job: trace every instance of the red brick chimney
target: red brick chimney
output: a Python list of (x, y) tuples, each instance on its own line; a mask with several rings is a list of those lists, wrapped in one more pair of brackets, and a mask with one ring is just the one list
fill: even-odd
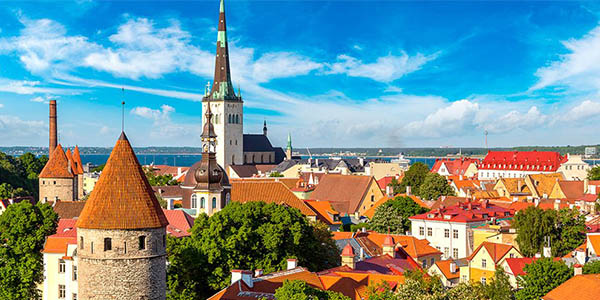
[(57, 146), (57, 119), (56, 104), (56, 100), (50, 100), (49, 105), (49, 156)]

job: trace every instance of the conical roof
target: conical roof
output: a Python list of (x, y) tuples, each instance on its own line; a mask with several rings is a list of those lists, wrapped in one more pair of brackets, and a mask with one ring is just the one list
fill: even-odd
[(165, 227), (168, 223), (166, 218), (125, 134), (122, 133), (113, 150), (102, 172), (100, 177), (84, 207), (77, 222), (77, 228), (100, 229), (140, 229)]
[(48, 161), (40, 173), (39, 178), (73, 178), (73, 174), (69, 167), (68, 159), (61, 145), (58, 144), (54, 151), (53, 150)]
[(69, 163), (69, 165), (71, 168), (72, 175), (73, 174), (78, 174), (76, 164), (73, 158), (73, 156), (70, 149), (67, 149), (66, 153), (65, 154)]
[(75, 146), (73, 153), (73, 157), (74, 161), (76, 164), (77, 174), (82, 174), (84, 173), (82, 165), (82, 163), (80, 155), (80, 150), (79, 152), (78, 146)]

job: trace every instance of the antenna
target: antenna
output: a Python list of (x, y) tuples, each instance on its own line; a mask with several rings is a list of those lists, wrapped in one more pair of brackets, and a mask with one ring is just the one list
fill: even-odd
[(124, 97), (124, 89), (122, 86), (122, 103), (121, 101), (122, 109), (122, 132), (124, 132), (124, 108), (125, 104)]

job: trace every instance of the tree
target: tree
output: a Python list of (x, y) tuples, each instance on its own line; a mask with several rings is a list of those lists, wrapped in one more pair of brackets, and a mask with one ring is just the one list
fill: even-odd
[(284, 175), (282, 173), (278, 172), (274, 171), (276, 172), (271, 172), (269, 175), (269, 177), (284, 177)]
[(325, 291), (309, 286), (305, 281), (297, 280), (289, 281), (291, 280), (285, 280), (282, 286), (276, 290), (275, 295), (274, 295), (276, 299), (297, 300), (349, 300), (351, 299), (339, 293), (331, 291)]
[(280, 205), (261, 202), (251, 202), (243, 204), (233, 201), (223, 209), (210, 217), (203, 214), (196, 219), (188, 242), (173, 243), (168, 248), (169, 256), (168, 282), (171, 294), (180, 295), (185, 292), (192, 293), (200, 298), (207, 297), (224, 288), (230, 284), (230, 270), (235, 269), (244, 269), (249, 270), (262, 269), (267, 273), (285, 269), (287, 258), (296, 258), (300, 266), (316, 271), (339, 266), (339, 250), (331, 239), (331, 234), (319, 223), (311, 224), (297, 209)]
[(403, 234), (410, 229), (410, 222), (409, 218), (415, 215), (427, 212), (427, 209), (422, 207), (413, 201), (410, 197), (403, 196), (399, 196), (382, 204), (375, 210), (375, 213), (372, 219), (369, 223), (369, 228), (381, 233), (387, 233), (388, 229), (392, 233)]
[(550, 258), (541, 258), (528, 265), (525, 265), (524, 270), (526, 274), (520, 277), (519, 276), (520, 284), (524, 288), (518, 291), (515, 294), (517, 300), (528, 300), (539, 299), (550, 291), (569, 279), (573, 273), (571, 269), (561, 261), (555, 261)]
[(511, 285), (508, 277), (502, 268), (497, 268), (494, 275), (494, 279), (489, 282), (488, 284), (481, 286), (482, 291), (486, 299), (495, 300), (510, 300), (514, 299)]
[[(23, 196), (26, 195), (37, 197), (39, 188), (38, 181), (38, 175), (41, 170), (47, 161), (47, 157), (43, 156), (37, 159), (32, 153), (27, 153), (17, 158), (0, 152), (0, 184), (5, 183), (11, 187), (11, 196), (13, 191)], [(7, 185), (4, 189), (8, 189)]]
[(410, 186), (413, 191), (418, 191), (421, 185), (425, 180), (426, 175), (429, 173), (429, 167), (425, 164), (421, 162), (416, 162), (410, 166), (409, 170), (404, 173), (404, 177), (398, 185), (392, 185), (395, 194), (402, 193), (406, 193), (406, 187)]
[(167, 209), (168, 205), (167, 200), (163, 200), (165, 199), (163, 198), (157, 193), (155, 193), (155, 195), (158, 201), (161, 208), (166, 209)]
[(446, 196), (454, 196), (455, 194), (454, 190), (448, 183), (447, 179), (440, 175), (436, 173), (428, 173), (426, 176), (424, 181), (415, 194), (419, 196), (423, 199), (434, 200), (443, 195)]
[(588, 170), (588, 174), (587, 177), (589, 180), (600, 180), (600, 164), (599, 166), (595, 166), (592, 168)]
[(102, 171), (106, 164), (102, 164), (100, 165), (99, 165), (91, 169), (92, 172), (102, 172)]
[(12, 198), (14, 197), (27, 196), (30, 194), (22, 188), (21, 187), (14, 189), (10, 184), (6, 183), (2, 183), (1, 185), (0, 183), (0, 199)]
[(0, 247), (0, 299), (39, 299), (40, 297), (37, 285), (43, 278), (43, 259), (41, 251), (44, 245), (45, 238), (56, 231), (58, 217), (49, 204), (32, 205), (27, 200), (19, 203), (10, 205), (0, 217), (0, 238), (3, 242)]
[(144, 170), (147, 178), (151, 186), (161, 186), (172, 185), (176, 185), (178, 184), (177, 180), (175, 180), (171, 174), (157, 175), (155, 173), (153, 169), (151, 168), (145, 168)]
[(589, 262), (584, 265), (583, 268), (583, 273), (586, 274), (600, 274), (600, 261), (592, 261), (594, 262)]

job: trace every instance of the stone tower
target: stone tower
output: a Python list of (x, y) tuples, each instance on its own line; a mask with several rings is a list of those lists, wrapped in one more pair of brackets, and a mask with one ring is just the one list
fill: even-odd
[(167, 220), (150, 186), (125, 134), (122, 133), (115, 146), (95, 187), (85, 205), (76, 224), (78, 244), (78, 299), (102, 299), (134, 299), (161, 300), (166, 298), (166, 232)]
[(39, 201), (43, 203), (61, 201), (72, 201), (77, 199), (77, 175), (73, 171), (72, 160), (68, 159), (61, 145), (58, 144), (50, 156), (48, 161), (40, 173), (38, 181), (39, 181)]
[(218, 138), (214, 130), (212, 120), (213, 116), (209, 101), (205, 115), (205, 119), (209, 121), (204, 124), (201, 137), (202, 143), (202, 156), (201, 160), (193, 165), (188, 171), (183, 185), (184, 193), (184, 198), (190, 202), (189, 207), (196, 210), (197, 215), (204, 213), (211, 215), (219, 211), (229, 203), (231, 189), (226, 172), (217, 162), (217, 155), (216, 151)]
[[(218, 29), (218, 36), (216, 46), (216, 56), (214, 78), (212, 87), (203, 98), (203, 103), (202, 110), (206, 112), (209, 102), (214, 115), (212, 120), (217, 138), (216, 143), (217, 155), (216, 157), (218, 164), (225, 168), (232, 164), (238, 165), (243, 164), (243, 101), (239, 92), (236, 96), (231, 78), (225, 17), (224, 1), (221, 0)], [(203, 118), (203, 126), (208, 120)]]

